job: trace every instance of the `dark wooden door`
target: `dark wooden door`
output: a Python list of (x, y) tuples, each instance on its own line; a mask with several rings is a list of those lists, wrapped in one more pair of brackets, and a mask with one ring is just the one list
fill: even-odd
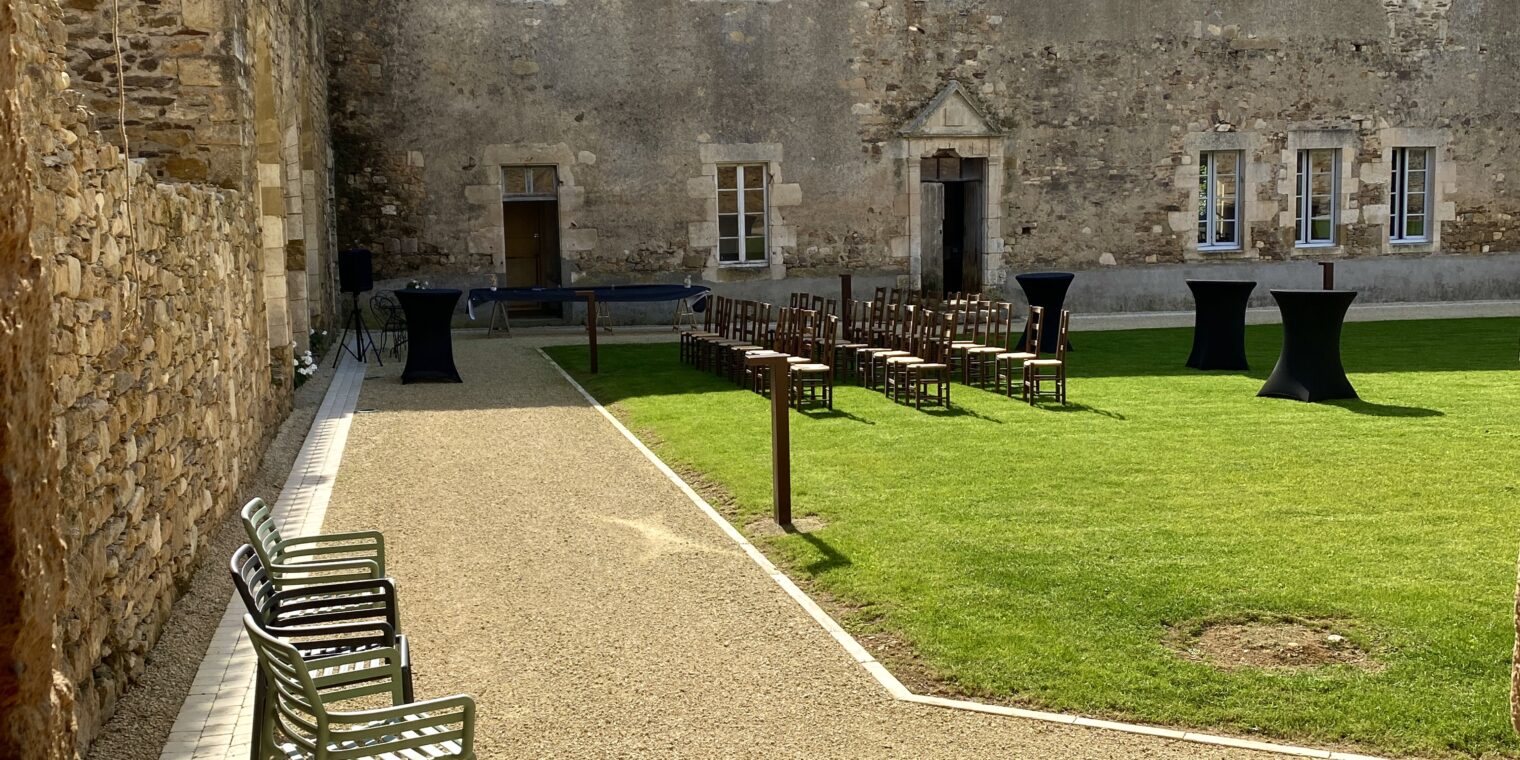
[(964, 190), (962, 195), (963, 213), (961, 257), (961, 289), (969, 293), (982, 291), (982, 284), (984, 225), (983, 212), (984, 200), (982, 195), (983, 185), (981, 181), (968, 181), (962, 183)]
[[(557, 202), (551, 200), (537, 201), (520, 201), (504, 203), (505, 246), (505, 269), (503, 286), (515, 288), (536, 287), (559, 287), (560, 275)], [(516, 310), (541, 310), (545, 305), (533, 303), (513, 304)]]

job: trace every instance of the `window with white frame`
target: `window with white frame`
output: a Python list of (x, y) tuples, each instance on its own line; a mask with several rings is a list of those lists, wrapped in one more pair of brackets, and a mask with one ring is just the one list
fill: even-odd
[(1232, 250), (1241, 248), (1241, 206), (1240, 201), (1241, 151), (1213, 151), (1200, 154), (1198, 202), (1198, 249), (1203, 250)]
[(1433, 153), (1430, 148), (1403, 147), (1394, 149), (1390, 214), (1390, 240), (1395, 243), (1424, 243), (1430, 241), (1429, 210), (1432, 183)]
[(765, 164), (718, 165), (718, 182), (719, 262), (725, 264), (758, 264), (766, 261), (768, 248), (768, 172)]
[(1339, 185), (1339, 149), (1309, 149), (1298, 151), (1296, 209), (1297, 247), (1334, 246), (1338, 219), (1337, 200)]

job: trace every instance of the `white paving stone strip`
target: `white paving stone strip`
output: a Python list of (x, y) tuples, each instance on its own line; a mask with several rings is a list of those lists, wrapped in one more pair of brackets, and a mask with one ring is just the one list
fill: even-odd
[(1113, 721), (938, 697), (913, 694), (812, 599), (768, 559), (714, 508), (569, 374), (540, 349), (539, 353), (591, 405), (624, 437), (732, 540), (825, 630), (895, 699), (924, 705), (1061, 724), (1073, 725), (1290, 756), (1320, 758), (1331, 760), (1379, 760), (1371, 756), (1258, 741)]
[[(233, 593), (160, 756), (161, 760), (248, 759), (252, 740), (253, 681), (256, 670), (256, 659), (242, 627), (243, 604)], [(330, 385), (273, 511), (284, 533), (295, 535), (319, 532), (330, 498), (367, 366), (345, 357)]]

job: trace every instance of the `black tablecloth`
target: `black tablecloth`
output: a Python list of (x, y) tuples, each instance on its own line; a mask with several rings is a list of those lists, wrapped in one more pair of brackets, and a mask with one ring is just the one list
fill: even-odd
[(1274, 290), (1270, 291), (1277, 302), (1283, 318), (1284, 341), (1281, 355), (1273, 372), (1261, 390), (1259, 396), (1289, 398), (1310, 402), (1335, 399), (1354, 399), (1359, 397), (1345, 374), (1340, 354), (1340, 338), (1345, 315), (1357, 295), (1357, 291), (1335, 290)]
[(1255, 281), (1237, 280), (1203, 280), (1187, 279), (1186, 283), (1194, 295), (1196, 310), (1194, 340), (1186, 366), (1206, 370), (1249, 370), (1245, 350), (1245, 314), (1250, 296), (1256, 285)]
[(406, 316), (408, 337), (406, 366), (402, 375), (402, 383), (425, 381), (462, 382), (454, 363), (452, 351), (451, 320), (462, 291), (455, 289), (403, 289), (394, 292)]
[[(1023, 290), (1030, 305), (1044, 307), (1044, 319), (1040, 353), (1054, 354), (1058, 348), (1060, 315), (1064, 305), (1064, 300), (1075, 275), (1071, 273), (1048, 272), (1020, 274), (1015, 277)], [(1017, 351), (1025, 351), (1026, 336), (1020, 336)], [(1068, 337), (1067, 350), (1072, 348)]]

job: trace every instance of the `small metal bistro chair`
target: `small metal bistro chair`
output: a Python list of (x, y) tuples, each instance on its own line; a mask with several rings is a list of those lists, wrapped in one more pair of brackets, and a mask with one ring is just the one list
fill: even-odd
[[(417, 702), (407, 701), (402, 685), (401, 656), (395, 648), (383, 647), (308, 662), (294, 645), (262, 629), (250, 614), (242, 620), (258, 660), (261, 677), (267, 680), (268, 697), (262, 719), (278, 757), (287, 760), (355, 760), (359, 758), (475, 758), (473, 745), (476, 709), (472, 697), (459, 695)], [(388, 706), (365, 709), (344, 709), (351, 700), (386, 701)]]
[(379, 324), (381, 336), (379, 350), (382, 354), (389, 347), (392, 356), (399, 359), (403, 347), (408, 343), (407, 326), (404, 312), (391, 291), (377, 291), (371, 295), (368, 306)]

